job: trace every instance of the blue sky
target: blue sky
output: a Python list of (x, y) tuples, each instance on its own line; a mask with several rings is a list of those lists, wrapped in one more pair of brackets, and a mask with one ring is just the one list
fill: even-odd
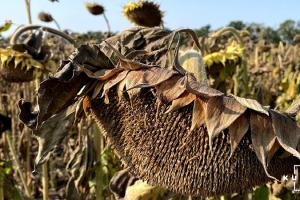
[[(161, 9), (165, 12), (165, 26), (173, 29), (186, 27), (191, 28), (195, 28), (203, 26), (207, 24), (211, 24), (213, 28), (218, 28), (224, 26), (233, 20), (242, 20), (249, 23), (251, 22), (262, 23), (276, 28), (282, 22), (287, 19), (292, 19), (296, 21), (300, 20), (300, 0), (243, 0), (211, 0), (207, 1), (199, 0), (155, 0), (161, 5)], [(69, 29), (77, 32), (96, 31), (101, 30), (106, 31), (106, 26), (104, 20), (101, 15), (97, 17), (90, 15), (85, 9), (83, 4), (89, 0), (59, 0), (59, 3), (52, 3), (47, 0), (31, 0), (32, 4), (32, 15), (34, 24), (43, 24), (37, 18), (37, 13), (40, 11), (50, 12), (63, 29)], [(93, 0), (91, 1), (101, 3), (106, 9), (106, 14), (110, 21), (111, 25), (113, 31), (119, 31), (132, 26), (121, 14), (122, 6), (129, 0)], [(25, 10), (25, 5), (24, 0), (1, 0), (0, 13), (0, 25), (6, 20), (10, 19), (17, 24), (23, 24), (27, 22)], [(53, 23), (47, 25), (55, 27)]]

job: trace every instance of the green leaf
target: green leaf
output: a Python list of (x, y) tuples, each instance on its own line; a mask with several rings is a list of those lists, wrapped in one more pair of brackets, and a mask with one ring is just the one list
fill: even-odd
[(6, 21), (3, 25), (0, 26), (0, 32), (4, 32), (10, 29), (11, 25), (12, 25), (12, 21), (10, 20)]

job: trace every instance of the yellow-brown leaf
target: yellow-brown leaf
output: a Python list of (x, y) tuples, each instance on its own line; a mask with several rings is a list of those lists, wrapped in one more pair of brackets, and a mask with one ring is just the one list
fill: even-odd
[(177, 99), (173, 100), (171, 105), (167, 111), (165, 112), (168, 113), (178, 109), (188, 105), (193, 102), (196, 98), (197, 97), (193, 94), (186, 92)]
[(246, 111), (246, 108), (234, 99), (229, 97), (213, 97), (209, 99), (207, 103), (207, 107), (205, 117), (206, 124), (209, 137), (209, 144), (211, 148), (212, 146), (212, 141), (214, 137), (215, 137), (221, 132), (225, 129), (229, 127), (236, 119)]
[(251, 134), (252, 144), (255, 152), (258, 158), (262, 164), (264, 169), (267, 176), (271, 178), (276, 179), (276, 178), (270, 175), (267, 170), (267, 165), (268, 165), (267, 161), (271, 160), (271, 155), (270, 155), (272, 148), (276, 141), (275, 133), (274, 132), (271, 119), (267, 116), (263, 115), (259, 113), (251, 112), (250, 119)]
[(228, 129), (229, 129), (230, 142), (231, 146), (231, 156), (232, 156), (234, 152), (238, 146), (238, 145), (244, 136), (247, 132), (249, 128), (249, 120), (246, 114), (243, 114), (238, 118), (230, 125)]

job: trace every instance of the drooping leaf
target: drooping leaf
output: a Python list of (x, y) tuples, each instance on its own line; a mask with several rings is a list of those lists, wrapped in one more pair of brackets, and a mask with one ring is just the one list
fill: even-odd
[(85, 199), (83, 194), (80, 190), (80, 188), (87, 188), (89, 187), (88, 183), (90, 179), (90, 177), (94, 171), (96, 163), (96, 153), (93, 147), (94, 146), (92, 138), (88, 135), (84, 135), (82, 139), (82, 144), (78, 145), (76, 149), (72, 152), (71, 157), (68, 163), (66, 168), (70, 173), (71, 175), (68, 182), (66, 187), (66, 191), (67, 199)]
[(276, 178), (272, 176), (268, 173), (267, 167), (268, 165), (267, 161), (271, 161), (270, 153), (272, 148), (276, 141), (275, 133), (274, 132), (271, 119), (267, 116), (263, 115), (259, 113), (251, 112), (250, 117), (251, 137), (254, 150), (258, 158), (262, 164), (266, 174), (269, 177), (276, 180)]
[(248, 108), (256, 111), (267, 115), (268, 117), (269, 115), (269, 114), (267, 110), (258, 102), (257, 101), (252, 99), (248, 99), (240, 97), (233, 95), (229, 95), (232, 96), (237, 101), (244, 106), (246, 106)]
[(201, 83), (196, 80), (197, 79), (191, 76), (192, 75), (187, 75), (187, 82), (186, 87), (187, 91), (205, 98), (212, 97), (221, 96), (225, 95), (223, 93), (206, 85), (206, 84)]
[(93, 91), (92, 98), (92, 99), (96, 98), (98, 94), (99, 94), (102, 89), (104, 85), (104, 81), (98, 81)]
[(247, 132), (249, 128), (249, 120), (246, 114), (243, 114), (239, 117), (228, 127), (229, 131), (230, 140), (231, 150), (231, 156), (232, 156), (238, 146), (238, 145), (244, 136)]
[[(137, 79), (139, 78), (138, 82), (137, 80), (135, 86), (132, 87), (134, 88), (140, 88), (149, 87), (153, 87), (160, 84), (165, 81), (169, 79), (176, 74), (176, 72), (172, 70), (155, 67), (151, 67), (153, 68), (139, 70), (135, 73), (139, 73), (136, 78)], [(133, 89), (131, 88), (127, 88), (127, 90)]]
[(196, 98), (197, 97), (193, 94), (186, 92), (183, 94), (178, 98), (174, 100), (173, 100), (171, 105), (166, 112), (167, 113), (171, 112), (178, 109), (188, 105), (193, 102)]
[(299, 142), (300, 136), (300, 128), (299, 126), (294, 120), (287, 116), (275, 111), (272, 110), (270, 111), (273, 124), (273, 128), (275, 132), (275, 134), (281, 146), (288, 152), (300, 159), (300, 153), (296, 150)]
[(85, 77), (81, 74), (71, 79), (70, 82), (66, 82), (60, 81), (55, 78), (50, 78), (40, 84), (40, 88), (38, 90), (38, 94), (39, 114), (37, 120), (37, 126), (39, 126), (42, 122), (50, 117), (55, 114), (61, 111), (73, 103), (77, 93), (80, 89), (86, 82)]
[(196, 98), (194, 102), (192, 118), (192, 122), (190, 131), (195, 130), (193, 129), (198, 128), (205, 123), (205, 115), (207, 107), (207, 102), (204, 101), (199, 98)]
[(209, 137), (209, 144), (211, 148), (212, 146), (212, 141), (214, 137), (215, 137), (221, 132), (225, 129), (229, 127), (236, 119), (246, 111), (246, 107), (242, 105), (233, 98), (223, 96), (225, 97), (213, 97), (208, 100), (207, 105), (205, 117), (206, 124)]
[(186, 82), (186, 78), (175, 75), (168, 80), (163, 82), (155, 87), (157, 91), (157, 94), (158, 98), (164, 102), (168, 103), (177, 98), (184, 93), (185, 89)]
[(107, 95), (110, 88), (111, 88), (122, 81), (123, 80), (124, 80), (128, 73), (128, 71), (122, 71), (122, 72), (118, 74), (113, 77), (108, 81), (104, 84), (102, 96)]
[(36, 167), (48, 160), (51, 154), (55, 149), (62, 141), (67, 135), (67, 133), (73, 122), (75, 118), (75, 114), (76, 106), (78, 104), (74, 104), (63, 111), (61, 113), (57, 114), (50, 118), (44, 123), (41, 126), (37, 131), (33, 131), (38, 141), (38, 153), (36, 157), (35, 162)]
[(300, 109), (300, 99), (296, 99), (298, 100), (295, 100), (285, 112), (286, 113), (291, 116), (294, 117), (296, 117), (297, 113), (299, 113)]

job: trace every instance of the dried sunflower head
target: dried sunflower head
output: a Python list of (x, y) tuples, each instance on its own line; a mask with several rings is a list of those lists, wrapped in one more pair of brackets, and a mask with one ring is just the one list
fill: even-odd
[(20, 52), (10, 48), (5, 49), (1, 48), (0, 49), (0, 74), (6, 81), (15, 82), (27, 82), (32, 80), (36, 77), (40, 76), (43, 70), (45, 69), (44, 66), (49, 64), (47, 64), (43, 65), (43, 64), (36, 60), (32, 58), (32, 56), (26, 52)]
[(95, 3), (85, 3), (85, 6), (90, 13), (94, 15), (99, 15), (103, 14), (105, 10), (103, 6), (99, 4)]
[(149, 27), (153, 27), (161, 25), (163, 22), (162, 18), (163, 14), (159, 7), (159, 5), (149, 1), (139, 0), (141, 1), (135, 2), (130, 2), (126, 4), (123, 8), (123, 13), (128, 19), (130, 21), (137, 25), (142, 26)]
[(51, 14), (44, 12), (40, 12), (38, 15), (38, 19), (44, 22), (52, 22), (53, 20), (53, 18)]

